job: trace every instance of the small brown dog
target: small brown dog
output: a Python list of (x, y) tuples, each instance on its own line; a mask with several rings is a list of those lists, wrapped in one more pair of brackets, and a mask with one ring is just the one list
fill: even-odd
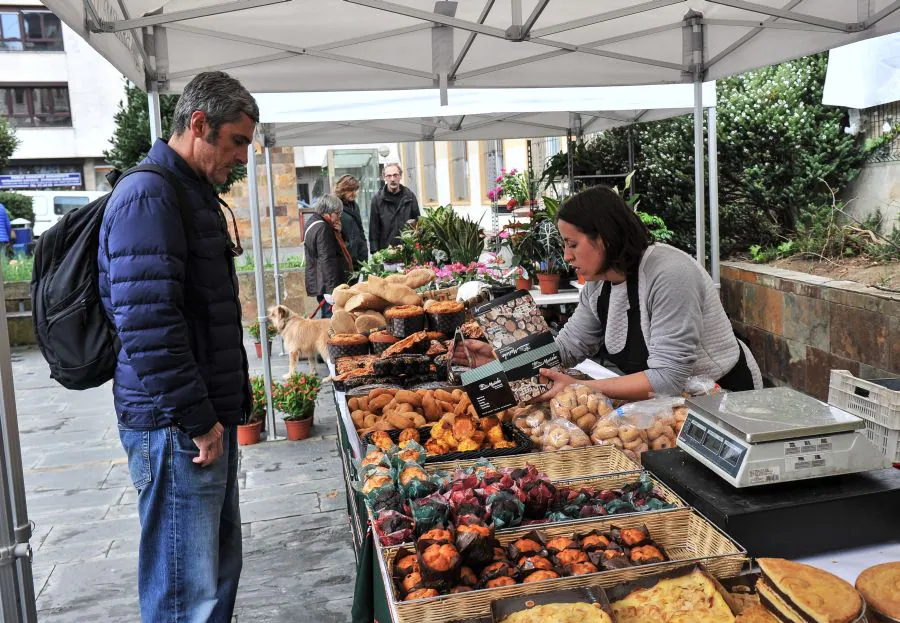
[(328, 358), (327, 343), (330, 320), (313, 320), (304, 318), (283, 305), (279, 305), (269, 308), (267, 317), (282, 337), (285, 346), (289, 353), (289, 373), (283, 378), (287, 378), (294, 373), (298, 361), (301, 354), (307, 358), (311, 372), (316, 373), (316, 362), (315, 357), (317, 352), (326, 362)]

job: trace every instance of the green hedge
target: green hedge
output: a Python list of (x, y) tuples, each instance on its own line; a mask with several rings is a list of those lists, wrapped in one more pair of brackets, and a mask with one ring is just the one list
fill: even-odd
[(0, 191), (0, 201), (6, 208), (11, 220), (18, 218), (25, 218), (34, 225), (35, 218), (32, 206), (32, 198), (15, 192)]

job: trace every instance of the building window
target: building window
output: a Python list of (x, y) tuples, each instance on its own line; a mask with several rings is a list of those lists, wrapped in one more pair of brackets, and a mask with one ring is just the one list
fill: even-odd
[(11, 119), (18, 127), (71, 127), (72, 123), (67, 87), (61, 86), (40, 87), (24, 86), (0, 86), (0, 115)]
[(436, 162), (435, 145), (433, 141), (422, 143), (423, 183), (423, 188), (422, 203), (426, 205), (433, 205), (438, 203), (438, 195), (436, 173)]
[(418, 183), (418, 160), (416, 150), (416, 143), (404, 143), (401, 149), (404, 171), (402, 183), (410, 189), (417, 197), (419, 196)]
[(453, 141), (449, 143), (450, 175), (452, 202), (468, 202), (470, 197), (468, 172), (467, 151), (467, 143), (464, 141)]
[(489, 201), (487, 193), (497, 186), (496, 179), (500, 174), (500, 172), (503, 167), (503, 145), (502, 140), (481, 141), (481, 176), (482, 196), (485, 201)]
[(64, 51), (61, 24), (59, 18), (49, 11), (41, 10), (2, 8), (0, 12), (0, 50), (13, 51)]

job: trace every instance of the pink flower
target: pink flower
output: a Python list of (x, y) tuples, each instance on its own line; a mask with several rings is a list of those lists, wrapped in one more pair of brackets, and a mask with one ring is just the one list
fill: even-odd
[(518, 169), (514, 168), (510, 171), (510, 175), (515, 175), (517, 174), (517, 170)]
[(502, 176), (498, 176), (495, 181), (496, 181), (498, 184), (502, 182), (503, 178)]
[(510, 235), (508, 231), (504, 230), (499, 233), (499, 237), (502, 239), (506, 239), (510, 237)]
[(505, 168), (501, 168), (501, 174), (505, 175), (506, 174), (506, 170)]
[(488, 190), (487, 196), (490, 201), (494, 201), (496, 198), (494, 191), (495, 190), (490, 190), (489, 192)]

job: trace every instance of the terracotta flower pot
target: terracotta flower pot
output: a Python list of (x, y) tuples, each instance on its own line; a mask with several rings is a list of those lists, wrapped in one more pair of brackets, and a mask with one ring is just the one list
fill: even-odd
[(253, 422), (255, 423), (238, 425), (237, 437), (239, 445), (252, 445), (258, 443), (260, 439), (260, 435), (262, 426), (262, 422)]
[(285, 424), (287, 433), (287, 438), (294, 441), (303, 440), (309, 437), (313, 422), (312, 416), (299, 420), (285, 420)]
[(539, 286), (541, 294), (554, 294), (558, 293), (559, 288), (560, 274), (555, 274), (539, 273), (538, 276)]
[(525, 278), (519, 277), (516, 281), (516, 290), (530, 290), (532, 285), (531, 278)]
[[(260, 342), (255, 342), (255, 348), (257, 359), (262, 359), (262, 348)], [(268, 342), (268, 350), (271, 355), (272, 349), (272, 343), (270, 339)]]

